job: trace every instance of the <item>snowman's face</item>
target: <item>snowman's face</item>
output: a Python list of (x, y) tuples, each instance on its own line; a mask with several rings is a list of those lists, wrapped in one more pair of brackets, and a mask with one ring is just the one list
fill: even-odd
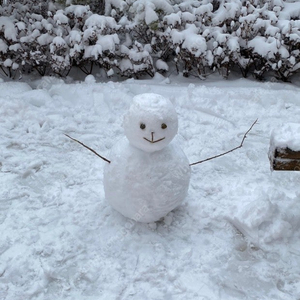
[(160, 150), (169, 144), (176, 134), (178, 129), (178, 117), (173, 105), (168, 99), (156, 94), (142, 94), (134, 97), (133, 102), (124, 118), (124, 128), (125, 134), (131, 144), (140, 149), (147, 152), (152, 152)]

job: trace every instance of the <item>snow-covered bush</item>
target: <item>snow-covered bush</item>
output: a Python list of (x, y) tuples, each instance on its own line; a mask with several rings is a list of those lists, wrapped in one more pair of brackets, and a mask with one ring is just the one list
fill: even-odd
[(108, 76), (118, 75), (132, 77), (139, 77), (144, 74), (151, 76), (157, 71), (167, 73), (176, 70), (186, 76), (194, 75), (203, 78), (212, 72), (219, 71), (226, 79), (232, 70), (239, 70), (244, 77), (252, 75), (261, 80), (269, 74), (286, 81), (300, 71), (300, 3), (296, 1), (274, 0), (201, 0), (197, 1), (177, 0), (69, 0), (51, 1), (7, 0), (0, 8), (0, 70), (7, 76), (14, 77), (25, 72), (37, 71), (42, 75), (57, 74), (65, 77), (73, 66), (90, 75), (94, 67), (104, 69)]
[[(82, 70), (86, 73), (90, 73), (94, 65), (98, 65), (101, 69), (102, 68), (107, 72), (111, 70), (116, 64), (116, 52), (118, 48), (120, 41), (117, 32), (120, 27), (115, 21), (112, 17), (102, 16), (97, 14), (93, 14), (86, 20), (83, 28), (82, 43), (80, 48), (82, 53), (81, 61), (78, 64)], [(91, 67), (88, 72), (87, 66)]]
[(145, 47), (141, 44), (135, 41), (134, 45), (129, 48), (123, 44), (120, 49), (120, 53), (122, 58), (117, 66), (120, 71), (121, 75), (129, 77), (139, 77), (140, 75), (147, 74), (152, 77), (154, 76), (154, 72), (153, 61), (151, 56), (147, 48), (151, 48), (148, 44)]

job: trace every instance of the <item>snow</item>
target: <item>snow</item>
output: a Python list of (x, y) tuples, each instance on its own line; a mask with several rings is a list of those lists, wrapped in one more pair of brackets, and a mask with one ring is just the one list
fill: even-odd
[(25, 30), (26, 28), (26, 24), (23, 22), (18, 22), (15, 24), (19, 31)]
[(148, 25), (158, 20), (158, 17), (155, 11), (155, 5), (151, 3), (147, 4), (146, 2), (145, 4), (145, 23)]
[(99, 58), (98, 57), (102, 55), (102, 49), (101, 45), (97, 44), (96, 45), (90, 46), (86, 46), (84, 50), (84, 56), (85, 58), (89, 58), (91, 57), (95, 59), (95, 60)]
[(7, 40), (16, 41), (17, 41), (17, 31), (15, 26), (12, 20), (8, 17), (0, 16), (0, 27), (2, 31), (4, 28), (4, 36)]
[(289, 57), (289, 53), (287, 49), (281, 45), (280, 41), (277, 39), (273, 37), (268, 37), (268, 38), (261, 36), (256, 36), (250, 41), (249, 42), (249, 47), (252, 47), (254, 52), (264, 57), (273, 58), (274, 58), (276, 54), (280, 54), (280, 56), (284, 58), (288, 58)]
[(294, 3), (285, 3), (284, 8), (283, 10), (279, 16), (279, 18), (283, 20), (284, 19), (288, 20), (296, 18), (298, 15), (299, 17), (300, 9), (300, 3), (296, 3), (298, 2)]
[(155, 13), (161, 10), (162, 11), (166, 14), (170, 14), (174, 13), (172, 5), (167, 1), (155, 0), (138, 0), (133, 2), (131, 8), (130, 7), (131, 12), (136, 14), (135, 16), (135, 20), (137, 23), (143, 21), (148, 25), (155, 22), (159, 19), (157, 13)]
[(90, 11), (89, 10), (89, 6), (79, 5), (72, 5), (68, 7), (65, 10), (67, 14), (72, 14), (77, 18), (84, 18), (84, 16), (88, 15)]
[(187, 34), (183, 43), (182, 46), (183, 49), (187, 49), (197, 57), (198, 57), (205, 53), (207, 49), (207, 45), (205, 40), (202, 36), (195, 34), (190, 33), (192, 34)]
[(68, 24), (68, 20), (69, 21), (67, 16), (65, 15), (63, 10), (58, 10), (55, 14), (53, 18), (56, 23), (56, 24), (60, 25), (61, 24)]
[(103, 16), (97, 14), (93, 14), (86, 20), (85, 25), (86, 28), (91, 28), (96, 29), (96, 27), (99, 31), (101, 33), (108, 28), (112, 30), (117, 30), (120, 26), (121, 25), (117, 25), (115, 20), (111, 17)]
[(106, 0), (105, 3), (105, 15), (109, 15), (113, 7), (119, 9), (120, 11), (124, 11), (123, 10), (127, 5), (125, 1), (121, 0)]
[[(300, 88), (295, 84), (269, 82), (261, 83), (243, 79), (220, 81), (213, 76), (204, 81), (171, 76), (167, 82), (163, 76), (155, 76), (153, 80), (114, 82), (100, 82), (96, 75), (97, 82), (67, 84), (57, 78), (47, 77), (40, 81), (30, 80), (26, 83), (0, 81), (0, 179), (0, 296), (4, 300), (19, 299), (156, 299), (227, 299), (262, 299), (291, 300), (300, 298), (299, 270), (300, 258), (300, 211), (299, 172), (270, 172), (268, 152), (272, 130), (292, 121), (300, 125)], [(243, 136), (255, 119), (260, 119), (248, 135), (242, 148), (225, 156), (192, 167), (189, 191), (185, 201), (162, 221), (150, 226), (127, 219), (112, 208), (105, 199), (103, 185), (103, 171), (106, 163), (76, 143), (65, 137), (66, 133), (80, 140), (108, 158), (111, 148), (125, 135), (122, 127), (123, 117), (135, 95), (153, 92), (170, 98), (179, 116), (179, 133), (176, 141), (192, 163), (238, 146)]]
[(6, 67), (11, 67), (13, 63), (11, 59), (7, 59), (3, 62), (3, 66)]
[(286, 123), (281, 126), (277, 128), (274, 129), (272, 133), (271, 142), (272, 148), (277, 148), (275, 147), (284, 148), (288, 148), (295, 151), (300, 151), (300, 124), (298, 123)]
[(235, 17), (241, 10), (242, 4), (241, 6), (241, 1), (235, 0), (230, 2), (233, 2), (231, 3), (225, 3), (222, 5), (220, 5), (220, 6), (214, 17), (214, 21), (216, 24), (220, 24), (224, 22), (227, 19), (234, 19)]
[(114, 75), (114, 70), (113, 69), (109, 69), (107, 72), (107, 76), (110, 77)]
[(169, 69), (169, 68), (168, 64), (164, 61), (160, 59), (158, 59), (155, 64), (155, 65), (158, 71), (159, 70), (164, 71), (168, 71)]
[(54, 37), (49, 34), (50, 33), (46, 33), (41, 35), (37, 38), (38, 43), (42, 46), (44, 46), (50, 44), (51, 44), (54, 38)]
[(68, 38), (69, 42), (72, 46), (76, 44), (79, 44), (80, 43), (82, 38), (82, 34), (78, 31), (76, 30), (72, 30), (69, 35)]
[(54, 53), (57, 49), (64, 48), (67, 46), (66, 42), (62, 37), (58, 36), (56, 36), (52, 41), (52, 42), (50, 46), (50, 53)]
[(193, 23), (195, 22), (196, 18), (192, 13), (188, 12), (183, 12), (181, 17), (183, 21), (189, 23)]
[(5, 53), (7, 52), (8, 47), (6, 43), (2, 40), (0, 40), (0, 52)]
[(111, 35), (99, 36), (98, 39), (97, 44), (101, 45), (102, 49), (102, 51), (108, 51), (114, 53), (116, 48), (116, 45), (120, 43), (119, 38), (117, 34), (113, 34)]
[(181, 23), (181, 12), (177, 12), (179, 13), (173, 13), (169, 15), (164, 16), (163, 21), (168, 25), (170, 25), (174, 27), (174, 26), (182, 24)]
[(202, 16), (206, 15), (211, 16), (213, 9), (213, 5), (211, 3), (207, 3), (207, 4), (200, 5), (199, 7), (195, 9), (195, 15), (198, 16)]
[(90, 74), (91, 75), (86, 76), (85, 81), (85, 83), (90, 84), (92, 84), (96, 82), (96, 80), (94, 76)]

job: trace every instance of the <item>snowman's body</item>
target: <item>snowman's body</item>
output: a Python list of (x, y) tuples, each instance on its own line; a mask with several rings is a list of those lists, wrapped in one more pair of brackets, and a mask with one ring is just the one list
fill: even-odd
[(172, 142), (162, 150), (149, 153), (141, 150), (131, 145), (125, 137), (113, 148), (111, 157), (113, 158), (110, 164), (106, 165), (104, 176), (104, 185), (106, 198), (113, 207), (125, 216), (140, 222), (154, 222), (165, 216), (176, 207), (181, 204), (186, 195), (188, 189), (190, 173), (189, 163), (185, 155), (178, 145)]
[(111, 163), (106, 165), (104, 173), (104, 186), (106, 199), (115, 209), (125, 216), (140, 222), (153, 222), (158, 220), (165, 216), (176, 207), (181, 204), (185, 197), (188, 189), (190, 176), (190, 168), (188, 160), (184, 153), (181, 149), (175, 142), (171, 142), (177, 132), (178, 124), (176, 111), (170, 101), (156, 94), (145, 94), (135, 97), (133, 103), (124, 119), (124, 128), (126, 137), (114, 146), (110, 154)]

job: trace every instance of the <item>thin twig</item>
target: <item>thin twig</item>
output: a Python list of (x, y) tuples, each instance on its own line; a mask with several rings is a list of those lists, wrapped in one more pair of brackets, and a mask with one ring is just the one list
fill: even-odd
[(255, 121), (244, 135), (240, 145), (230, 150), (225, 152), (209, 158), (196, 162), (190, 164), (190, 166), (192, 166), (198, 164), (214, 159), (225, 155), (238, 149), (242, 147), (244, 142), (246, 138), (248, 133), (252, 130), (253, 126), (257, 123), (258, 119), (255, 120)]
[(64, 135), (66, 136), (72, 140), (78, 143), (89, 150), (102, 159), (107, 162), (110, 163), (111, 161), (104, 157), (98, 154), (96, 151), (91, 148), (87, 146), (81, 142), (77, 140), (66, 134)]

